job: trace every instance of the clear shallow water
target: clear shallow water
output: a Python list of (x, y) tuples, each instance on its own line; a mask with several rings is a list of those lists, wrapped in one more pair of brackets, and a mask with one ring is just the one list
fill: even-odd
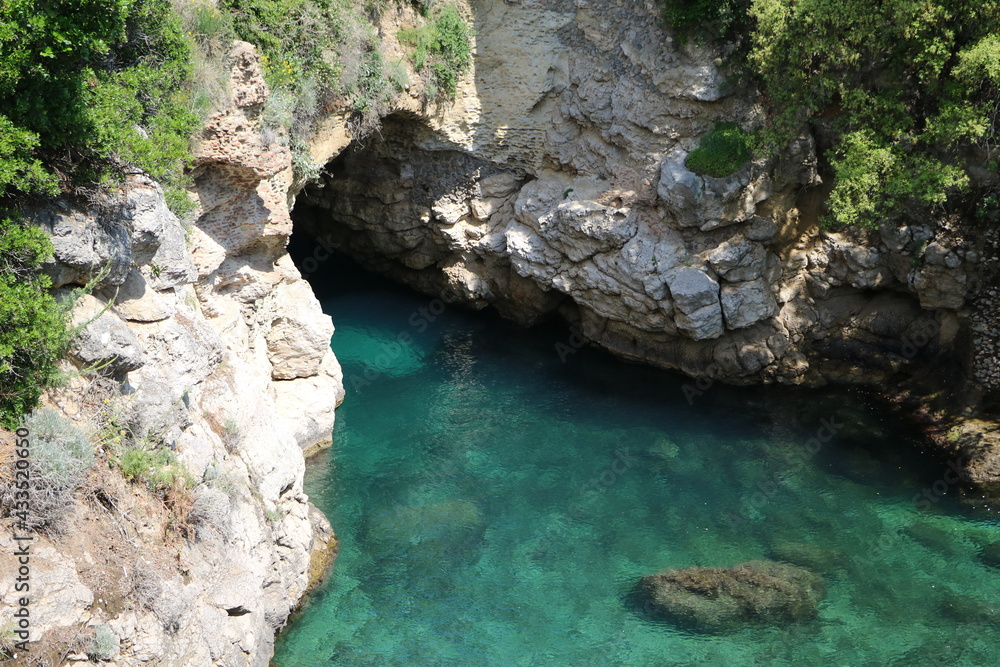
[[(870, 665), (999, 664), (1000, 571), (988, 568), (977, 558), (978, 545), (1000, 539), (1000, 527), (991, 520), (961, 515), (944, 497), (932, 503), (913, 499), (945, 476), (946, 466), (919, 458), (905, 430), (851, 394), (711, 387), (688, 402), (681, 379), (582, 350), (561, 361), (554, 347), (567, 336), (557, 331), (521, 332), (496, 319), (448, 310), (431, 320), (430, 299), (353, 276), (366, 287), (330, 295), (323, 305), (338, 327), (332, 344), (345, 368), (347, 398), (338, 413), (334, 447), (310, 461), (305, 489), (332, 522), (342, 544), (334, 573), (280, 636), (274, 664), (284, 667), (327, 665)], [(639, 576), (670, 567), (731, 564), (779, 553), (823, 568), (828, 592), (817, 620), (787, 628), (752, 628), (728, 635), (694, 635), (644, 617), (629, 604), (628, 594)]]

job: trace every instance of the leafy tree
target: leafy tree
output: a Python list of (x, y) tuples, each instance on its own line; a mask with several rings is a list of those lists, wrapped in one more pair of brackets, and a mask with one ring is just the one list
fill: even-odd
[(189, 137), (198, 120), (188, 108), (186, 85), (191, 76), (190, 47), (169, 0), (5, 0), (0, 8), (0, 195), (53, 193), (73, 182), (83, 185), (116, 179), (125, 167), (139, 167), (169, 184), (180, 183)]
[[(903, 208), (926, 211), (940, 208), (970, 186), (964, 167), (972, 154), (996, 143), (1000, 110), (1000, 3), (996, 0), (887, 0), (876, 4), (862, 0), (750, 0), (745, 5), (725, 0), (682, 0), (664, 14), (681, 31), (709, 25), (711, 32), (742, 40), (746, 71), (755, 79), (770, 108), (769, 124), (754, 137), (759, 151), (781, 151), (805, 123), (822, 115), (834, 117), (839, 138), (829, 158), (835, 172), (834, 188), (828, 201), (833, 224), (872, 226)], [(695, 24), (688, 17), (696, 16), (706, 24)]]
[(56, 378), (56, 362), (68, 344), (67, 310), (51, 296), (49, 279), (38, 270), (53, 249), (45, 234), (9, 213), (18, 200), (119, 180), (126, 168), (140, 167), (166, 184), (175, 204), (186, 200), (178, 187), (184, 184), (183, 166), (189, 154), (188, 139), (198, 121), (189, 106), (190, 46), (169, 0), (4, 0), (0, 5), (0, 424), (10, 428), (36, 404), (43, 389)]
[(776, 147), (802, 120), (831, 109), (837, 116), (842, 138), (831, 160), (837, 176), (830, 200), (831, 218), (834, 223), (871, 225), (907, 204), (929, 209), (944, 204), (950, 195), (969, 185), (963, 168), (967, 149), (987, 140), (996, 134), (997, 84), (997, 34), (1000, 29), (1000, 3), (962, 0), (897, 0), (874, 4), (860, 0), (754, 0), (749, 13), (755, 23), (749, 60), (776, 108), (770, 138)]

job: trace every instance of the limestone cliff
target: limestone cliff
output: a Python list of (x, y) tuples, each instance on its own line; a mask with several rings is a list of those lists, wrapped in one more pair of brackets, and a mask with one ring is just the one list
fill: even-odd
[[(527, 323), (558, 312), (588, 340), (624, 358), (738, 384), (775, 382), (816, 385), (830, 381), (877, 383), (953, 347), (976, 279), (980, 250), (953, 220), (926, 218), (872, 233), (821, 231), (817, 220), (826, 188), (822, 150), (827, 132), (823, 126), (803, 127), (801, 137), (780, 157), (750, 162), (728, 178), (713, 178), (692, 173), (684, 164), (689, 153), (717, 121), (734, 121), (749, 130), (762, 124), (765, 112), (753, 90), (728, 86), (723, 46), (678, 42), (662, 29), (656, 4), (565, 0), (530, 1), (470, 0), (467, 11), (476, 31), (474, 67), (453, 101), (425, 104), (418, 86), (399, 98), (379, 136), (351, 144), (333, 118), (319, 130), (315, 156), (330, 163), (323, 178), (307, 187), (297, 215), (305, 231), (332, 240), (367, 265), (428, 292), (477, 308), (492, 305), (505, 315)], [(384, 35), (408, 20), (404, 11), (382, 27)]]
[[(118, 199), (96, 209), (66, 200), (34, 215), (52, 236), (56, 254), (48, 267), (57, 287), (83, 284), (98, 276), (95, 292), (78, 300), (73, 319), (84, 327), (74, 341), (67, 367), (99, 367), (48, 394), (45, 401), (81, 426), (111, 432), (111, 441), (129, 437), (172, 450), (189, 473), (189, 485), (164, 501), (138, 484), (129, 484), (102, 459), (77, 498), (76, 505), (56, 536), (38, 536), (33, 550), (33, 655), (56, 665), (82, 655), (95, 626), (108, 627), (118, 643), (113, 662), (118, 665), (267, 665), (273, 652), (273, 637), (317, 575), (309, 561), (328, 559), (337, 546), (328, 522), (303, 494), (304, 450), (330, 442), (336, 401), (343, 397), (340, 370), (328, 344), (334, 327), (284, 251), (291, 227), (286, 195), (292, 172), (288, 149), (262, 142), (259, 115), (268, 94), (253, 47), (239, 43), (232, 53), (232, 104), (210, 120), (196, 147), (196, 223), (187, 230), (166, 207), (159, 185), (138, 173), (129, 178)], [(14, 605), (15, 562), (0, 560), (2, 606)], [(8, 554), (14, 549), (10, 534), (0, 538)]]

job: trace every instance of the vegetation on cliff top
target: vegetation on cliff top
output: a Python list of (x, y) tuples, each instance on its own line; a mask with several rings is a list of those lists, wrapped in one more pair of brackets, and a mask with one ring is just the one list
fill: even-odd
[[(183, 214), (193, 207), (185, 191), (191, 136), (208, 115), (226, 103), (228, 75), (223, 63), (233, 37), (258, 45), (272, 95), (264, 114), (268, 139), (290, 143), (298, 172), (310, 177), (318, 171), (305, 150), (304, 134), (318, 114), (349, 100), (353, 104), (355, 137), (374, 132), (393, 94), (405, 86), (405, 75), (386, 66), (373, 22), (379, 4), (344, 0), (198, 0), (8, 0), (0, 4), (0, 268), (0, 422), (9, 426), (35, 405), (42, 389), (55, 378), (55, 363), (66, 344), (66, 314), (49, 295), (50, 283), (38, 273), (41, 262), (53, 252), (44, 234), (25, 225), (16, 210), (28, 200), (58, 195), (93, 198), (121, 182), (131, 170), (143, 170), (163, 184), (170, 208)], [(440, 73), (444, 89), (468, 57), (468, 46), (461, 48), (466, 24), (446, 11), (439, 14), (445, 26), (434, 50), (451, 69)]]
[(183, 199), (184, 162), (188, 154), (188, 139), (198, 120), (189, 105), (190, 46), (169, 0), (11, 0), (0, 4), (0, 286), (0, 424), (10, 427), (36, 404), (42, 389), (56, 377), (55, 362), (67, 346), (66, 308), (59, 306), (49, 291), (51, 282), (38, 270), (53, 249), (44, 233), (22, 222), (15, 205), (24, 198), (66, 193), (83, 195), (121, 180), (128, 169), (142, 168), (165, 184), (175, 203)]
[(189, 137), (199, 120), (189, 107), (190, 45), (169, 0), (10, 0), (0, 7), (0, 195), (50, 194), (119, 181), (128, 168), (141, 168), (168, 186), (182, 184)]
[(741, 39), (739, 56), (762, 92), (770, 114), (768, 124), (754, 136), (759, 151), (781, 151), (806, 122), (832, 117), (837, 139), (829, 158), (836, 175), (829, 201), (829, 221), (838, 225), (874, 226), (891, 215), (904, 210), (947, 212), (960, 204), (971, 183), (966, 168), (971, 159), (988, 163), (994, 171), (1000, 114), (1000, 4), (995, 0), (895, 0), (874, 4), (860, 0), (683, 0), (665, 3), (664, 18), (685, 36), (702, 29), (724, 39)]
[(427, 9), (430, 20), (425, 24), (400, 30), (398, 36), (401, 43), (408, 45), (411, 49), (411, 59), (417, 72), (428, 71), (431, 75), (429, 96), (434, 97), (438, 92), (454, 99), (457, 92), (457, 84), (460, 77), (471, 65), (471, 32), (454, 3)]

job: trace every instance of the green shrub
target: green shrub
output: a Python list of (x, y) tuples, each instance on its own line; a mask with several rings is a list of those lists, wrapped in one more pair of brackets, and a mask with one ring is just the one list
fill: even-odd
[(68, 317), (67, 306), (58, 304), (49, 291), (51, 280), (39, 271), (40, 264), (53, 253), (51, 242), (39, 228), (8, 218), (0, 218), (0, 426), (13, 429), (24, 414), (36, 406), (42, 391), (57, 377), (56, 362), (66, 348), (69, 336), (67, 329)]
[(691, 151), (686, 160), (686, 166), (696, 173), (716, 178), (726, 177), (740, 170), (752, 157), (746, 133), (733, 122), (720, 122), (700, 140), (698, 147)]
[(391, 87), (385, 74), (382, 53), (378, 48), (372, 48), (363, 55), (354, 95), (354, 110), (363, 116), (384, 109), (392, 95)]
[(40, 477), (56, 486), (67, 487), (74, 487), (83, 477), (94, 461), (94, 448), (88, 436), (80, 429), (52, 409), (43, 408), (33, 412), (24, 419), (24, 426), (30, 431), (31, 453), (31, 464), (37, 467)]
[(828, 201), (829, 213), (825, 223), (835, 227), (854, 225), (874, 227), (882, 219), (911, 202), (928, 207), (933, 207), (944, 203), (948, 191), (966, 186), (968, 181), (962, 170), (925, 155), (906, 155), (881, 142), (870, 132), (860, 131), (846, 134), (831, 161), (837, 176)]
[(225, 56), (236, 34), (232, 14), (221, 10), (206, 1), (186, 4), (182, 9), (182, 13), (187, 34), (192, 36), (203, 52), (210, 56)]
[(835, 144), (829, 158), (834, 170), (834, 187), (828, 201), (830, 224), (873, 226), (905, 209), (921, 215), (961, 203), (969, 208), (986, 192), (963, 198), (970, 182), (964, 171), (968, 157), (996, 145), (1000, 104), (1000, 4), (995, 0), (891, 0), (877, 4), (860, 0), (663, 0), (664, 18), (683, 39), (700, 30), (738, 42), (737, 52), (744, 74), (749, 75), (763, 94), (768, 107), (767, 124), (755, 131), (753, 142), (758, 153), (781, 153), (807, 123), (823, 116), (835, 132)]
[(20, 639), (15, 633), (16, 627), (13, 621), (7, 621), (0, 629), (0, 661), (4, 661), (12, 659), (16, 653), (16, 645)]
[(416, 71), (420, 72), (425, 68), (428, 58), (435, 47), (437, 39), (436, 25), (431, 22), (418, 26), (400, 29), (396, 37), (401, 44), (411, 47), (410, 58)]
[(753, 0), (749, 14), (754, 24), (748, 63), (771, 101), (772, 121), (760, 136), (763, 148), (780, 151), (800, 129), (803, 122), (826, 112), (833, 117), (840, 138), (830, 158), (835, 171), (834, 188), (829, 200), (829, 222), (873, 227), (906, 207), (925, 212), (942, 209), (950, 198), (968, 189), (969, 179), (963, 174), (970, 147), (986, 148), (997, 141), (996, 111), (1000, 102), (1000, 5), (994, 0), (975, 2), (968, 0), (895, 0), (874, 4), (860, 0), (819, 0), (805, 4), (789, 0)]
[(155, 448), (142, 444), (126, 446), (118, 458), (118, 465), (125, 477), (131, 481), (144, 482), (152, 491), (161, 491), (171, 489), (177, 486), (188, 486), (191, 482), (189, 473), (173, 452), (160, 446)]
[(117, 182), (128, 167), (140, 167), (171, 188), (184, 186), (183, 165), (188, 155), (188, 137), (198, 124), (187, 103), (191, 51), (169, 0), (74, 0), (11, 0), (0, 5), (0, 74), (0, 124), (4, 131), (0, 146), (0, 194), (54, 193), (60, 178), (70, 177), (79, 185)]
[(397, 92), (403, 92), (409, 87), (410, 83), (406, 67), (401, 61), (394, 61), (388, 66), (387, 77)]
[(664, 23), (673, 28), (681, 44), (686, 43), (688, 39), (702, 31), (727, 39), (735, 37), (745, 28), (750, 0), (661, 0)]
[[(292, 147), (305, 142), (305, 137), (319, 111), (331, 107), (341, 95), (350, 97), (357, 115), (352, 124), (355, 135), (361, 137), (374, 131), (384, 110), (390, 84), (381, 70), (380, 40), (365, 13), (365, 5), (354, 0), (220, 0), (219, 7), (231, 15), (237, 36), (256, 45), (260, 51), (266, 78), (274, 94), (283, 94), (295, 103), (290, 107), (291, 114), (283, 113), (279, 116), (287, 133), (273, 133), (285, 138)], [(316, 173), (310, 162), (299, 156), (295, 163), (296, 169), (307, 169), (299, 175), (308, 177)]]
[(456, 94), (458, 80), (471, 65), (472, 32), (454, 4), (448, 4), (430, 11), (432, 20), (423, 25), (399, 30), (398, 40), (411, 48), (411, 59), (415, 68), (418, 72), (429, 66), (432, 76), (435, 90), (452, 97)]

